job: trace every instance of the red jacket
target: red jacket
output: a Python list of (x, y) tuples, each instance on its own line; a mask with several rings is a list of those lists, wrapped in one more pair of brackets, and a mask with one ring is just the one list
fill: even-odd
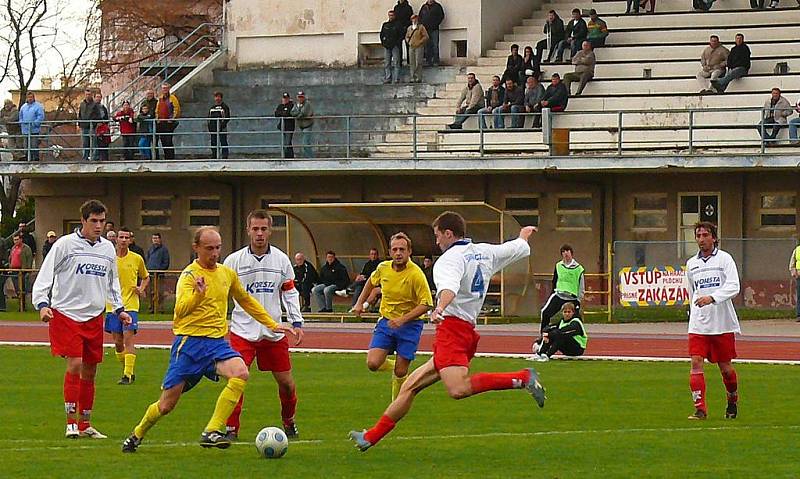
[(125, 135), (132, 134), (136, 134), (135, 117), (135, 111), (131, 108), (123, 109), (118, 112), (114, 115), (114, 119), (118, 122), (120, 131), (121, 134)]

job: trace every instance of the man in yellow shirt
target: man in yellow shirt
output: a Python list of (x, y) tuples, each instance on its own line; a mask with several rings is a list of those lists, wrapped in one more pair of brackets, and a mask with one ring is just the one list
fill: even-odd
[(138, 328), (139, 297), (145, 295), (149, 281), (149, 275), (143, 259), (140, 255), (128, 250), (133, 233), (127, 228), (122, 226), (117, 233), (116, 252), (116, 258), (123, 303), (126, 312), (130, 315), (132, 320), (129, 325), (123, 325), (110, 305), (107, 305), (107, 310), (104, 330), (112, 335), (115, 343), (115, 352), (117, 359), (123, 364), (123, 377), (118, 381), (118, 385), (130, 385), (135, 381), (134, 368), (136, 357), (135, 353), (134, 338)]
[(250, 316), (272, 330), (295, 335), (291, 326), (283, 326), (275, 322), (257, 300), (247, 293), (234, 270), (218, 263), (222, 242), (219, 234), (214, 227), (201, 227), (195, 234), (193, 246), (197, 259), (183, 270), (177, 285), (173, 325), (173, 331), (176, 337), (172, 347), (169, 366), (164, 379), (160, 398), (148, 407), (143, 418), (122, 446), (122, 452), (135, 452), (147, 431), (162, 417), (174, 409), (182, 393), (191, 389), (205, 376), (216, 382), (220, 376), (227, 378), (228, 382), (218, 398), (212, 417), (201, 435), (200, 442), (201, 447), (229, 448), (231, 442), (224, 434), (226, 420), (232, 413), (242, 394), (249, 376), (248, 369), (241, 357), (224, 338), (228, 330), (227, 314), (228, 297), (232, 296)]
[[(412, 244), (410, 238), (401, 231), (390, 238), (390, 252), (392, 260), (380, 263), (367, 282), (353, 310), (358, 317), (363, 311), (363, 305), (373, 288), (380, 287), (382, 296), (380, 310), (381, 317), (376, 325), (367, 358), (367, 366), (372, 371), (384, 371), (393, 369), (392, 390), (392, 401), (396, 398), (400, 388), (407, 378), (410, 362), (414, 360), (423, 328), (423, 321), (419, 318), (433, 306), (431, 293), (427, 280), (421, 268), (409, 260), (412, 252)], [(386, 357), (396, 351), (396, 362)]]

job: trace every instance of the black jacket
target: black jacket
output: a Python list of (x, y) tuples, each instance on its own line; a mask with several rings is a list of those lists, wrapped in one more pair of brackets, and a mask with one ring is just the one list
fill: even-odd
[(346, 289), (350, 282), (349, 275), (345, 266), (336, 258), (333, 263), (329, 264), (327, 261), (321, 266), (319, 274), (319, 283), (327, 285), (336, 285), (337, 290)]
[(385, 48), (390, 49), (400, 45), (405, 37), (405, 30), (400, 22), (396, 19), (392, 21), (383, 22), (380, 34), (381, 43)]
[(45, 240), (45, 242), (42, 248), (42, 259), (44, 259), (47, 255), (51, 249), (54, 243), (48, 242), (50, 241)]
[(543, 33), (547, 34), (549, 31), (551, 35), (551, 45), (554, 47), (560, 41), (565, 39), (565, 29), (563, 20), (556, 14), (555, 18), (552, 24), (546, 22), (543, 29)]
[(485, 90), (485, 95), (484, 93), (485, 101), (485, 106), (494, 108), (498, 107), (502, 105), (505, 94), (505, 88), (503, 85), (499, 85), (497, 93), (497, 99), (498, 103), (493, 105), (491, 102), (493, 89), (493, 86), (491, 86)]
[[(281, 103), (276, 107), (274, 116), (278, 118), (283, 118), (283, 121), (278, 121), (277, 129), (285, 131), (295, 131), (295, 121), (291, 114), (294, 104), (291, 100), (285, 104)], [(314, 273), (316, 277), (316, 271)]]
[(519, 86), (515, 86), (513, 90), (506, 89), (504, 92), (503, 102), (502, 100), (503, 105), (507, 104), (514, 105), (522, 106), (524, 103), (524, 88)]
[(413, 14), (413, 8), (407, 1), (402, 4), (399, 0), (393, 9), (397, 20), (404, 28), (406, 28), (411, 25), (411, 17)]
[(219, 131), (226, 131), (230, 116), (230, 107), (223, 101), (220, 105), (216, 104), (212, 105), (208, 114), (209, 121), (208, 122), (208, 130), (212, 132), (217, 131), (217, 125), (219, 125)]
[(744, 43), (741, 45), (736, 45), (731, 48), (727, 61), (727, 67), (730, 69), (738, 67), (743, 67), (749, 71), (751, 64), (751, 53), (748, 45)]
[(569, 95), (563, 82), (559, 82), (558, 86), (553, 87), (552, 82), (546, 89), (542, 101), (548, 101), (548, 108), (552, 108), (556, 106), (563, 106), (563, 109), (566, 109), (568, 102)]
[(440, 25), (443, 21), (445, 16), (442, 6), (437, 1), (430, 5), (426, 2), (420, 7), (419, 12), (420, 21), (425, 27), (428, 32), (438, 30)]
[(508, 55), (506, 68), (505, 73), (512, 75), (510, 78), (517, 82), (518, 80), (519, 73), (522, 69), (524, 64), (524, 59), (520, 54), (512, 55)]
[(368, 279), (382, 261), (379, 259), (374, 260), (368, 260), (364, 265), (361, 272), (361, 275)]
[(582, 18), (577, 21), (571, 20), (568, 24), (565, 31), (567, 38), (573, 38), (582, 41), (586, 39), (588, 34), (588, 27), (585, 21)]
[(294, 265), (293, 268), (295, 276), (295, 283), (299, 290), (307, 291), (319, 280), (317, 272), (313, 265), (306, 260), (301, 266)]
[(78, 119), (80, 127), (83, 129), (88, 129), (92, 128), (92, 121), (100, 120), (100, 112), (98, 108), (98, 104), (93, 101), (89, 102), (85, 99), (80, 103)]

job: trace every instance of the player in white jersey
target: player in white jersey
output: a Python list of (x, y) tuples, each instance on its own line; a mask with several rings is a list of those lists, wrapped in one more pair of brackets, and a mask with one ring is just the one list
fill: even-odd
[(65, 436), (69, 438), (87, 437), (101, 439), (107, 437), (91, 426), (90, 420), (95, 394), (95, 380), (97, 365), (103, 360), (103, 316), (108, 302), (124, 325), (131, 324), (131, 318), (124, 310), (119, 282), (115, 248), (111, 242), (101, 237), (106, 220), (106, 207), (98, 200), (89, 200), (80, 207), (81, 227), (74, 232), (57, 240), (43, 262), (33, 287), (33, 301), (42, 321), (49, 323), (49, 334), (52, 354), (66, 358), (66, 368), (63, 390), (67, 424)]
[[(300, 311), (299, 294), (294, 285), (294, 269), (288, 256), (269, 242), (271, 236), (272, 219), (265, 210), (255, 210), (247, 216), (247, 233), (251, 244), (233, 253), (226, 258), (223, 264), (236, 271), (247, 292), (255, 298), (277, 322), (282, 315), (281, 302), (297, 338), (295, 345), (299, 345), (303, 337), (303, 318)], [(277, 383), (284, 429), (289, 438), (297, 438), (298, 434), (295, 418), (297, 400), (295, 383), (292, 375), (288, 340), (283, 333), (270, 330), (247, 314), (239, 304), (235, 302), (230, 324), (230, 341), (233, 348), (241, 354), (248, 368), (256, 359), (259, 371), (271, 371)], [(234, 440), (238, 438), (243, 400), (243, 395), (227, 422), (227, 434), (229, 439)]]
[(725, 418), (735, 419), (738, 412), (738, 384), (737, 375), (731, 361), (736, 357), (735, 334), (741, 332), (735, 309), (732, 300), (740, 291), (739, 277), (736, 265), (732, 257), (726, 252), (719, 249), (716, 225), (708, 222), (701, 222), (694, 225), (695, 236), (699, 249), (698, 254), (687, 261), (686, 270), (691, 301), (688, 334), (689, 352), (691, 359), (690, 387), (696, 411), (688, 418), (694, 420), (702, 420), (707, 418), (706, 387), (703, 369), (705, 359), (718, 364), (727, 393), (727, 405)]
[(477, 349), (479, 336), (475, 331), (476, 320), (484, 301), (492, 276), (506, 266), (530, 255), (529, 237), (537, 230), (532, 225), (522, 228), (517, 239), (499, 245), (476, 244), (465, 238), (466, 226), (464, 218), (457, 213), (448, 211), (438, 216), (432, 225), (437, 244), (444, 253), (434, 265), (434, 279), (437, 289), (437, 305), (431, 314), (431, 321), (437, 325), (432, 358), (412, 373), (403, 385), (397, 398), (391, 403), (377, 423), (369, 430), (351, 431), (349, 435), (359, 450), (365, 451), (374, 445), (392, 430), (398, 421), (408, 413), (417, 394), (441, 379), (451, 398), (461, 399), (487, 391), (523, 388), (530, 392), (540, 407), (544, 407), (545, 391), (538, 379), (537, 373), (531, 368), (509, 373), (480, 373), (469, 376), (469, 364)]

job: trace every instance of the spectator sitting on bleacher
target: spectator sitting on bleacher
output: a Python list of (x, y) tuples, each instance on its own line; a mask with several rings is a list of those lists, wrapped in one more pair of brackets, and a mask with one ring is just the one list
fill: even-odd
[[(569, 95), (565, 86), (561, 81), (559, 73), (554, 73), (551, 78), (551, 84), (548, 86), (542, 99), (532, 110), (536, 113), (540, 113), (543, 108), (548, 108), (554, 112), (564, 111), (567, 107)], [(541, 116), (536, 116), (534, 120), (534, 128), (541, 127)], [(535, 123), (538, 119), (539, 123)]]
[(316, 270), (312, 264), (308, 262), (301, 251), (295, 254), (293, 268), (295, 276), (294, 281), (295, 286), (299, 293), (301, 301), (301, 312), (311, 312), (310, 301), (310, 294), (314, 285), (318, 280), (318, 275)]
[(587, 39), (591, 44), (592, 48), (596, 48), (600, 46), (604, 46), (607, 37), (609, 33), (607, 25), (605, 21), (599, 18), (595, 9), (590, 9), (590, 19), (587, 25)]
[(334, 292), (338, 290), (346, 289), (350, 281), (349, 275), (345, 266), (337, 259), (334, 251), (328, 251), (326, 254), (326, 261), (320, 268), (318, 280), (320, 282), (314, 286), (311, 291), (319, 306), (318, 312), (333, 312), (333, 300)]
[[(764, 103), (764, 112), (765, 118), (761, 121), (757, 127), (762, 136), (762, 140), (767, 140), (766, 146), (776, 145), (778, 141), (769, 141), (776, 140), (779, 133), (782, 128), (787, 126), (787, 118), (793, 114), (792, 107), (788, 100), (782, 96), (780, 88), (773, 88), (771, 92), (771, 97)], [(768, 131), (771, 126), (772, 132)]]
[(723, 93), (726, 89), (731, 81), (746, 76), (751, 65), (751, 53), (749, 47), (744, 41), (744, 35), (740, 33), (735, 35), (735, 46), (731, 49), (727, 59), (727, 73), (722, 77), (718, 79), (712, 79), (710, 82), (711, 86), (719, 93)]
[(523, 62), (523, 66), (520, 73), (519, 84), (521, 87), (527, 83), (527, 78), (534, 76), (538, 79), (541, 73), (539, 67), (536, 57), (531, 46), (526, 46), (524, 49)]
[(474, 115), (480, 110), (484, 95), (484, 92), (474, 73), (468, 73), (467, 78), (467, 84), (462, 91), (457, 102), (456, 116), (453, 123), (448, 125), (448, 129), (461, 129), (464, 123), (470, 115)]
[(501, 106), (505, 93), (505, 89), (499, 76), (496, 75), (492, 77), (492, 84), (485, 92), (485, 106), (478, 111), (480, 128), (482, 130), (486, 130), (485, 115), (492, 114), (493, 110)]
[(493, 113), (494, 119), (494, 125), (496, 129), (501, 129), (505, 128), (505, 118), (508, 113), (511, 113), (511, 128), (522, 128), (524, 120), (523, 116), (518, 113), (524, 112), (524, 91), (510, 78), (505, 81), (505, 88), (504, 97), (501, 106), (494, 109)]
[(588, 29), (586, 22), (581, 17), (581, 12), (578, 8), (572, 10), (572, 19), (566, 27), (565, 32), (566, 39), (560, 42), (557, 47), (556, 56), (556, 62), (565, 62), (563, 59), (563, 53), (568, 47), (570, 50), (570, 60), (580, 50), (582, 43), (587, 39)]
[[(536, 77), (531, 76), (527, 79), (524, 99), (525, 111), (528, 113), (533, 113), (536, 105), (541, 101), (544, 96), (545, 90)], [(533, 121), (533, 127), (537, 128), (541, 126), (541, 115), (535, 114)]]
[[(565, 39), (565, 35), (564, 22), (554, 10), (550, 10), (542, 32), (550, 37), (540, 40), (536, 45), (536, 57), (538, 60), (538, 64), (551, 62), (557, 46)], [(542, 56), (544, 48), (548, 48), (548, 56), (546, 60), (542, 60)]]
[(596, 58), (594, 53), (592, 44), (588, 40), (583, 42), (581, 51), (576, 54), (572, 59), (572, 64), (575, 65), (575, 71), (564, 74), (564, 82), (567, 92), (571, 94), (570, 86), (573, 81), (579, 81), (579, 86), (577, 91), (574, 96), (579, 96), (582, 92), (588, 82), (593, 78), (596, 62)]
[(506, 83), (506, 80), (511, 79), (516, 83), (519, 82), (520, 74), (523, 70), (524, 62), (523, 56), (519, 55), (519, 46), (516, 44), (512, 44), (510, 48), (512, 53), (508, 57), (506, 67), (501, 79), (502, 83)]
[[(792, 144), (796, 146), (800, 145), (800, 141), (798, 138), (798, 129), (800, 126), (800, 117), (792, 119), (788, 122), (789, 130), (789, 137)], [(795, 106), (795, 110), (800, 116), (800, 98)]]
[(375, 248), (371, 248), (369, 252), (369, 260), (364, 265), (360, 274), (355, 278), (353, 282), (347, 290), (338, 290), (334, 292), (339, 296), (344, 297), (348, 295), (348, 290), (352, 289), (353, 298), (351, 306), (354, 306), (359, 297), (360, 296), (365, 284), (381, 262), (379, 258), (379, 251)]
[(709, 41), (709, 46), (704, 49), (701, 55), (701, 62), (702, 68), (696, 76), (697, 80), (701, 87), (700, 94), (712, 93), (710, 80), (717, 79), (725, 74), (729, 54), (729, 50), (721, 44), (718, 35), (711, 35)]

